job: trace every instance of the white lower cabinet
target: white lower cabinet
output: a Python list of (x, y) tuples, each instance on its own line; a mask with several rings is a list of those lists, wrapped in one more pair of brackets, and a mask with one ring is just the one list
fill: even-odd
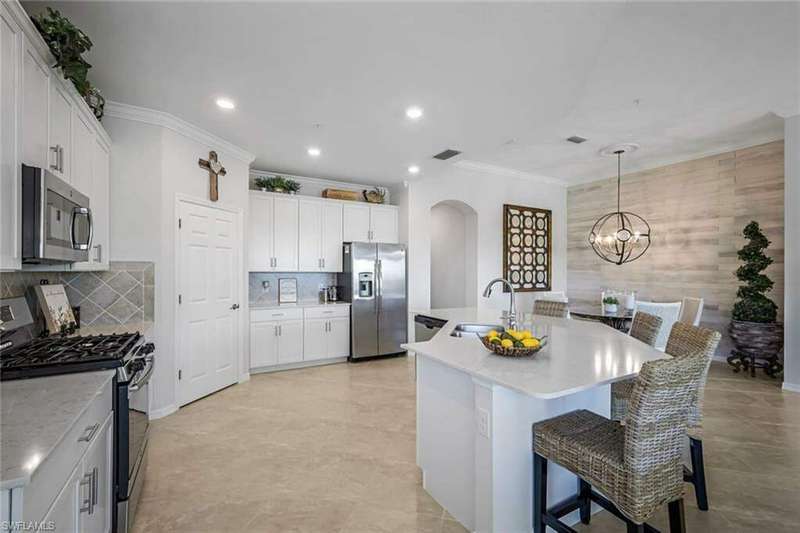
[(251, 368), (261, 368), (350, 356), (350, 305), (327, 305), (329, 306), (297, 307), (286, 309), (255, 309), (251, 311), (250, 340), (250, 348)]

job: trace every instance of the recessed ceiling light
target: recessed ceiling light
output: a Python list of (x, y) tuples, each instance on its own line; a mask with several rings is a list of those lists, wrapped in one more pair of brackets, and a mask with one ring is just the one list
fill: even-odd
[(321, 155), (321, 150), (317, 147), (309, 147), (307, 150), (308, 155), (313, 157), (317, 157)]
[(235, 109), (235, 104), (232, 100), (225, 98), (217, 98), (216, 103), (219, 107), (223, 109), (230, 110)]
[(410, 119), (415, 120), (420, 119), (423, 115), (423, 109), (417, 106), (412, 106), (406, 109), (406, 116)]
[(413, 175), (415, 175), (419, 173), (420, 171), (420, 167), (416, 165), (412, 165), (408, 167), (408, 172)]

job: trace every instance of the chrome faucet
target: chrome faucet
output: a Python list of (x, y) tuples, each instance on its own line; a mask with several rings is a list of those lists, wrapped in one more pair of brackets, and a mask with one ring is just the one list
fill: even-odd
[(509, 327), (512, 329), (516, 329), (517, 325), (515, 303), (515, 290), (509, 281), (503, 278), (496, 278), (488, 283), (483, 293), (483, 297), (487, 298), (491, 296), (492, 292), (492, 287), (497, 283), (502, 283), (510, 290), (510, 304), (508, 314)]

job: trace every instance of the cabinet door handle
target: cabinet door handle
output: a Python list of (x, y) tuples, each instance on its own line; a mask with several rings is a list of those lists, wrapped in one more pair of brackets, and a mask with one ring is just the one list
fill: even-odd
[(92, 472), (91, 498), (91, 508), (89, 514), (93, 514), (94, 508), (98, 502), (98, 497), (99, 489), (98, 491), (99, 477), (99, 472), (97, 467), (93, 467)]
[(59, 145), (58, 150), (58, 168), (59, 172), (64, 173), (64, 147), (63, 147)]
[[(58, 165), (59, 155), (59, 145), (57, 145), (49, 147), (50, 152), (55, 155), (55, 163), (50, 163), (49, 168), (50, 166), (50, 169), (58, 171), (59, 169)], [(53, 160), (52, 156), (50, 159)]]
[(282, 336), (282, 325), (278, 325), (278, 335), (281, 336)]
[(278, 327), (276, 324), (274, 327), (274, 336), (278, 337)]
[[(79, 486), (81, 501), (79, 509), (79, 513), (83, 513), (92, 514), (92, 501), (93, 479), (93, 473), (85, 473), (82, 477)], [(88, 497), (83, 498), (83, 491), (84, 487), (88, 487), (89, 493)]]
[(99, 428), (101, 423), (95, 423), (95, 424), (87, 427), (84, 432), (82, 436), (78, 438), (78, 442), (90, 442)]
[(326, 259), (322, 258), (322, 268), (325, 268), (325, 260)]

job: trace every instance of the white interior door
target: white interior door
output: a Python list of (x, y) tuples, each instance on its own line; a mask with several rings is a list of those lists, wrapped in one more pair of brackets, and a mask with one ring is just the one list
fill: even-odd
[(239, 354), (239, 252), (242, 245), (237, 215), (226, 210), (185, 201), (179, 201), (180, 224), (179, 237), (178, 291), (180, 296), (178, 308), (179, 352), (179, 404), (183, 405), (237, 382)]

